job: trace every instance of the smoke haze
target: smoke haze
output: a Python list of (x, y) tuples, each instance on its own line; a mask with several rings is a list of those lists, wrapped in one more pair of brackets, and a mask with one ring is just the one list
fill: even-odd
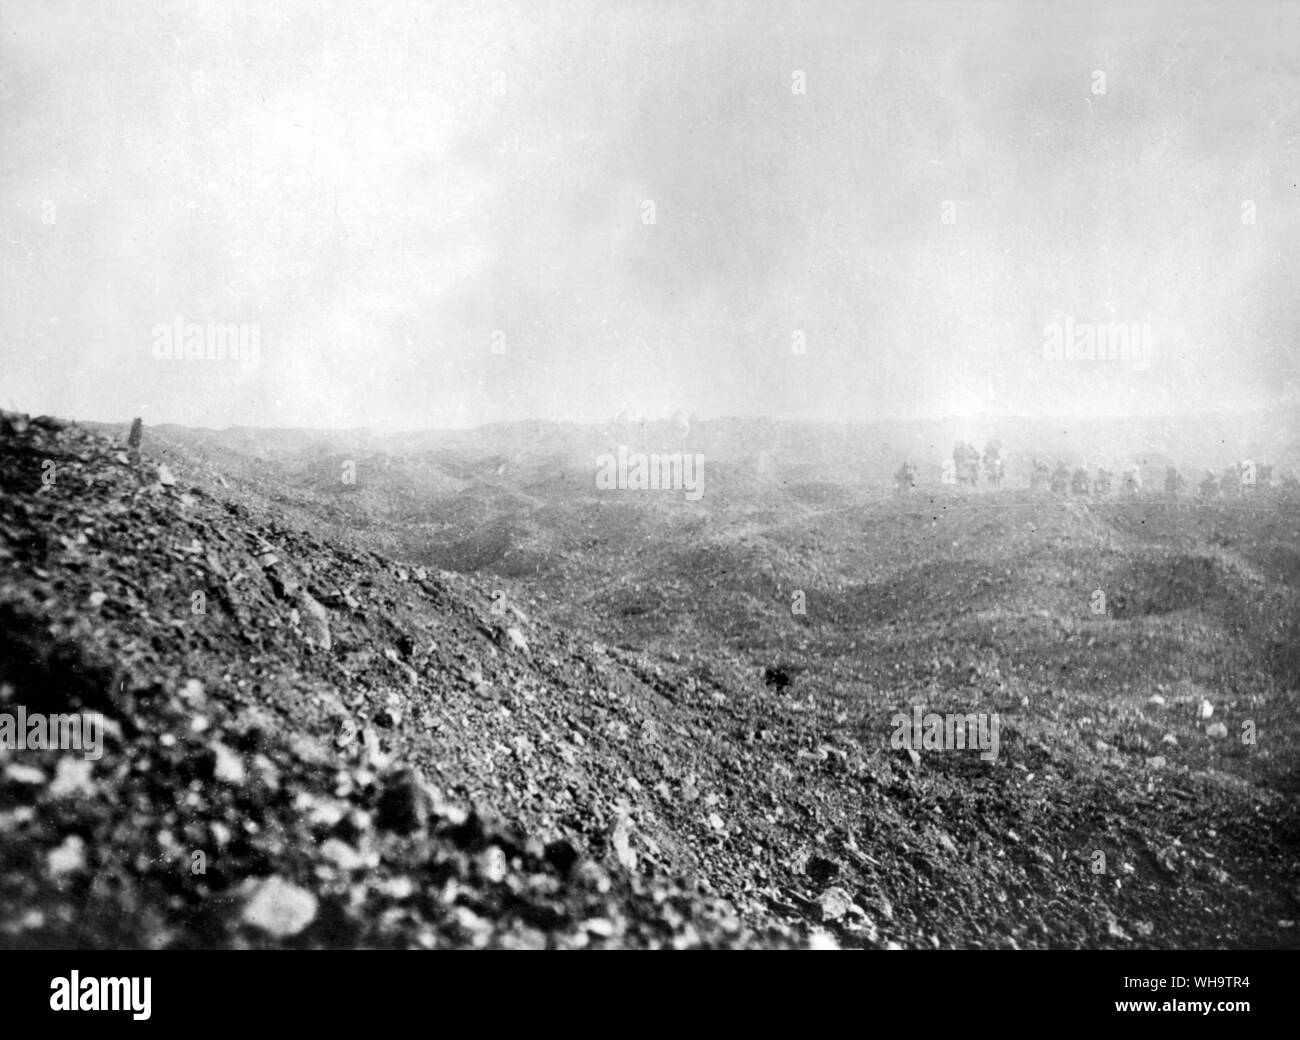
[[(0, 33), (2, 177), (0, 393), (5, 405), (81, 418), (209, 425), (457, 427), (528, 418), (596, 421), (621, 413), (849, 420), (957, 415), (1098, 416), (1269, 406), (1295, 397), (1300, 381), (1292, 274), (1298, 267), (1297, 7), (1149, 7), (1085, 4), (497, 4), (471, 3), (87, 5), (42, 1), (5, 4)], [(1045, 326), (1064, 321), (1148, 326), (1151, 363), (1044, 358)], [(156, 359), (152, 331), (176, 321), (258, 327), (260, 363)]]

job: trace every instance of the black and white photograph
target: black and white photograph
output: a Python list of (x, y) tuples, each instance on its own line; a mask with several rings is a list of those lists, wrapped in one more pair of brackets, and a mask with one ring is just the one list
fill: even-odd
[[(0, 948), (16, 951), (169, 951), (298, 950), (1104, 950), (1151, 957), (1149, 974), (1115, 979), (1111, 1019), (1164, 1011), (1228, 1022), (1251, 1016), (1246, 970), (1197, 975), (1193, 953), (1300, 948), (1300, 4), (708, 0), (5, 0), (0, 6)], [(35, 1000), (51, 1009), (149, 1019), (149, 988), (65, 955)]]

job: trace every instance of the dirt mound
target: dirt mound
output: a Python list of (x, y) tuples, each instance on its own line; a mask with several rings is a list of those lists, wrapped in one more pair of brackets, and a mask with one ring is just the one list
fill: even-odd
[(638, 789), (618, 744), (649, 731), (636, 702), (656, 696), (623, 667), (453, 577), (407, 568), (355, 547), (328, 545), (268, 514), (214, 499), (167, 468), (85, 431), (48, 429), (6, 416), (0, 463), (3, 655), (0, 710), (104, 713), (104, 757), (94, 761), (58, 751), (0, 751), (0, 918), (9, 941), (30, 945), (375, 945), (799, 944), (806, 929), (751, 930), (733, 906), (649, 870), (630, 875), (626, 863), (661, 858), (674, 876), (695, 873), (692, 854), (674, 857), (630, 799)]

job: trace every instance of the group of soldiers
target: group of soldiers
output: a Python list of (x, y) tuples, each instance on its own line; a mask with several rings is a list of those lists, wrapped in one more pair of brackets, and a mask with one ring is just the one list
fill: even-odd
[[(1098, 469), (1094, 478), (1085, 466), (1070, 467), (1059, 461), (1054, 469), (1042, 460), (1034, 460), (1030, 476), (1031, 490), (1049, 489), (1053, 494), (1108, 496), (1116, 486), (1116, 474), (1104, 467)], [(1250, 493), (1261, 487), (1280, 486), (1290, 491), (1300, 491), (1300, 482), (1293, 475), (1275, 482), (1272, 464), (1247, 460), (1225, 468), (1219, 476), (1207, 469), (1198, 489), (1202, 497)], [(1005, 477), (1005, 460), (999, 441), (990, 441), (982, 455), (966, 442), (957, 443), (951, 459), (944, 459), (942, 477), (943, 484), (976, 486), (981, 460), (988, 483), (997, 488)], [(1123, 467), (1118, 474), (1118, 487), (1122, 494), (1139, 494), (1143, 488), (1143, 477), (1140, 465), (1130, 464)], [(918, 482), (918, 467), (905, 460), (895, 476), (895, 491), (901, 493), (915, 489)], [(1166, 494), (1178, 496), (1187, 488), (1187, 480), (1175, 466), (1166, 470), (1164, 489)]]
[[(951, 459), (945, 459), (943, 463), (942, 482), (948, 485), (961, 485), (973, 487), (977, 485), (982, 462), (986, 481), (994, 487), (999, 487), (1005, 475), (1005, 462), (1000, 441), (992, 440), (987, 444), (983, 454), (967, 443), (961, 442), (956, 445)], [(895, 476), (895, 488), (899, 492), (913, 490), (918, 484), (918, 471), (916, 466), (909, 461), (904, 461)]]
[[(1219, 475), (1207, 469), (1199, 485), (1199, 494), (1208, 497), (1225, 494), (1239, 494), (1252, 492), (1258, 488), (1282, 487), (1288, 491), (1300, 491), (1300, 482), (1294, 474), (1287, 475), (1279, 481), (1274, 478), (1273, 466), (1268, 463), (1257, 463), (1246, 461), (1234, 466), (1229, 466)], [(1181, 492), (1185, 483), (1172, 467), (1166, 480), (1166, 491), (1176, 494)]]
[[(1042, 460), (1035, 460), (1032, 467), (1030, 484), (1032, 491), (1047, 487), (1052, 493), (1103, 496), (1111, 494), (1116, 484), (1116, 475), (1112, 470), (1102, 467), (1098, 469), (1095, 477), (1091, 477), (1086, 466), (1078, 466), (1072, 470), (1060, 461), (1053, 470)], [(1119, 474), (1119, 488), (1123, 493), (1136, 494), (1142, 492), (1143, 480), (1141, 468), (1133, 463), (1122, 469)]]

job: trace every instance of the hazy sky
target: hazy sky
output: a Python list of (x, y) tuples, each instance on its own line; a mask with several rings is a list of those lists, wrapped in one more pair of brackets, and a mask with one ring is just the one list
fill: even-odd
[[(1300, 386), (1300, 5), (1001, 4), (320, 2), (108, 3), (4, 0), (0, 19), (0, 406), (80, 418), (193, 424), (458, 426), (525, 417), (595, 421), (623, 412), (856, 419), (1001, 410), (1044, 415), (1112, 414), (1275, 402)], [(1044, 325), (1070, 317), (1075, 323), (1149, 323), (1151, 364), (1043, 358)], [(260, 363), (154, 358), (154, 328), (182, 321), (258, 326)]]

